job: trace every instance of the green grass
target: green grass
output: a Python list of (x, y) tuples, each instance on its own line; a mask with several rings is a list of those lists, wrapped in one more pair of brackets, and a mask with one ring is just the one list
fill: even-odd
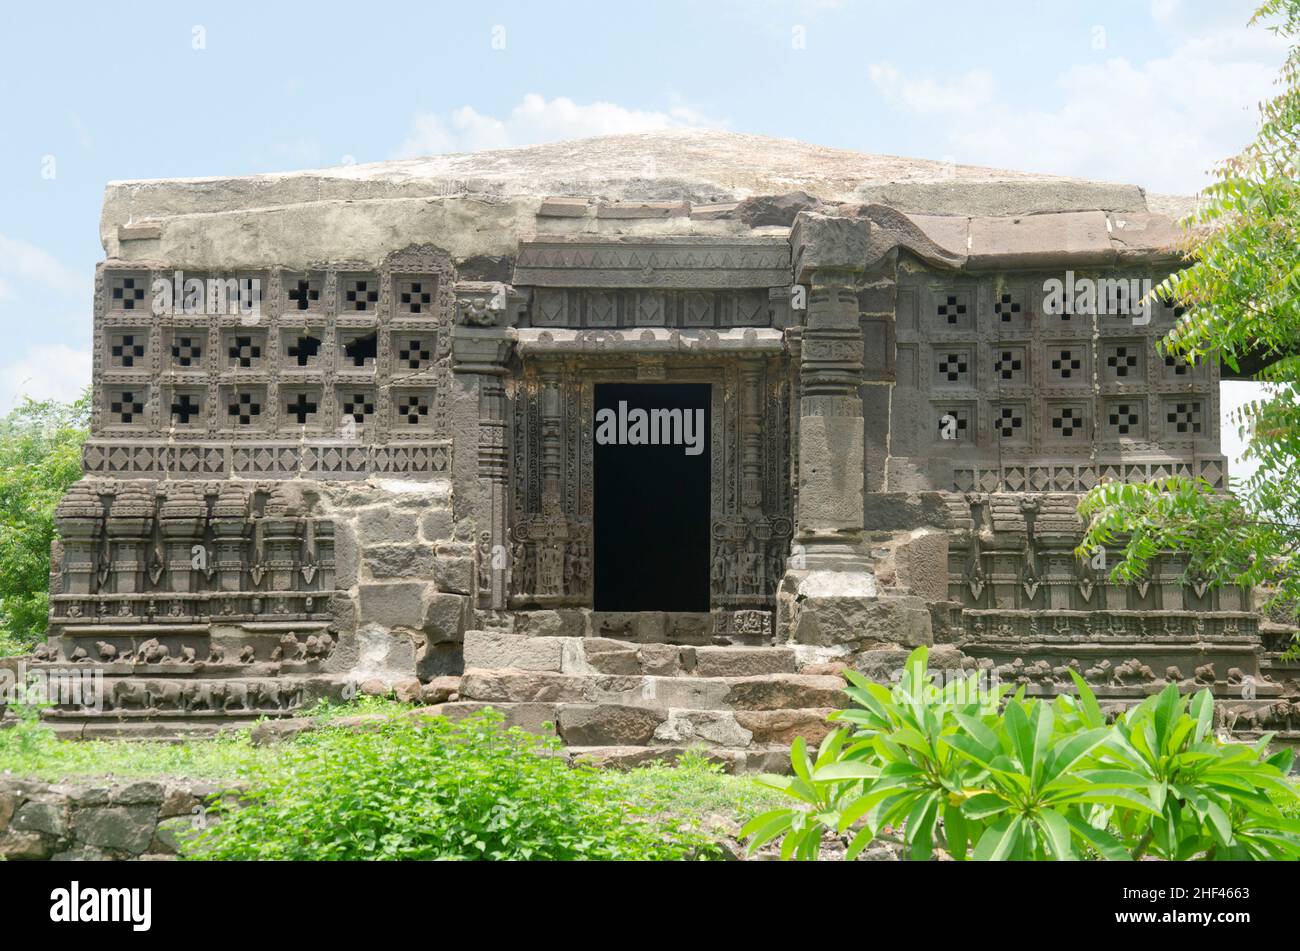
[(622, 799), (650, 804), (659, 811), (706, 822), (718, 818), (740, 825), (756, 814), (790, 803), (787, 796), (778, 791), (759, 785), (752, 774), (730, 775), (723, 772), (721, 767), (708, 761), (706, 757), (688, 753), (674, 766), (654, 764), (623, 772), (611, 770), (602, 773), (602, 780), (608, 787), (611, 795)]

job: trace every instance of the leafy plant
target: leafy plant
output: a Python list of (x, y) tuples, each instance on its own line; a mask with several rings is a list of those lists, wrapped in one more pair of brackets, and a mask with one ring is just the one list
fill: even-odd
[(441, 717), (394, 716), (372, 734), (329, 728), (302, 737), (285, 748), (278, 762), (256, 765), (248, 774), (250, 789), (241, 804), (217, 806), (210, 815), (218, 820), (186, 847), (189, 857), (208, 859), (345, 860), (370, 859), (680, 859), (716, 856), (712, 840), (677, 818), (650, 815), (646, 807), (612, 797), (596, 770), (580, 765), (570, 767), (558, 754), (558, 740), (503, 727), (501, 714), (487, 711), (455, 723)]
[(1003, 687), (983, 688), (977, 673), (942, 685), (927, 671), (927, 650), (921, 647), (910, 656), (899, 684), (890, 688), (849, 672), (854, 707), (831, 716), (847, 724), (826, 737), (813, 759), (801, 740), (792, 747), (793, 776), (761, 778), (800, 804), (759, 814), (742, 829), (752, 851), (780, 837), (782, 858), (816, 859), (828, 835), (847, 840), (845, 858), (853, 859), (875, 840), (900, 844), (911, 859), (928, 859), (940, 847), (955, 860), (1129, 858), (1152, 854), (1167, 858), (1300, 858), (1300, 825), (1278, 808), (1298, 795), (1286, 776), (1291, 752), (1264, 755), (1270, 735), (1252, 747), (1222, 742), (1211, 733), (1213, 701), (1207, 690), (1189, 701), (1172, 685), (1130, 710), (1109, 727), (1087, 683), (1073, 673), (1079, 695), (1027, 700), (1022, 690), (1007, 698)]
[(1150, 572), (1153, 560), (1167, 550), (1182, 552), (1206, 583), (1268, 587), (1276, 605), (1295, 611), (1300, 605), (1300, 227), (1300, 0), (1267, 0), (1251, 19), (1292, 42), (1278, 81), (1278, 95), (1261, 106), (1261, 123), (1255, 139), (1241, 154), (1222, 163), (1213, 182), (1199, 195), (1197, 209), (1187, 220), (1187, 265), (1152, 291), (1155, 296), (1176, 301), (1188, 310), (1159, 345), (1163, 353), (1193, 364), (1217, 359), (1239, 373), (1259, 368), (1256, 378), (1266, 384), (1263, 397), (1243, 405), (1235, 419), (1246, 445), (1245, 458), (1259, 463), (1252, 477), (1233, 482), (1234, 495), (1217, 491), (1205, 480), (1177, 477), (1135, 485), (1101, 484), (1084, 497), (1079, 513), (1090, 526), (1079, 553), (1086, 556), (1100, 549), (1121, 554), (1111, 573), (1118, 580), (1133, 580)]
[(87, 433), (89, 410), (89, 393), (72, 404), (28, 401), (0, 420), (0, 655), (30, 651), (45, 631), (48, 613), (48, 585), (51, 544), (55, 535), (53, 511), (67, 487), (81, 476), (80, 447)]

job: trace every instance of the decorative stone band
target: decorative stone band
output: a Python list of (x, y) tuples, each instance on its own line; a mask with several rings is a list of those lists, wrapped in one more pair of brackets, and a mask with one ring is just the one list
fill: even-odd
[(792, 280), (790, 242), (784, 237), (733, 237), (725, 238), (692, 236), (595, 238), (586, 235), (525, 238), (520, 241), (513, 282), (517, 286), (568, 287), (727, 289), (789, 286)]
[(736, 355), (781, 353), (784, 348), (784, 333), (780, 330), (769, 328), (753, 328), (718, 330), (682, 330), (659, 328), (632, 329), (617, 331), (523, 328), (517, 331), (517, 348), (524, 355), (550, 353), (615, 353), (645, 355), (708, 355), (724, 353)]
[(450, 468), (452, 449), (450, 440), (418, 441), (371, 445), (323, 439), (291, 442), (272, 441), (231, 444), (218, 442), (153, 440), (89, 439), (82, 449), (85, 474), (164, 479), (209, 478), (269, 478), (362, 479), (375, 473), (407, 476), (447, 472)]
[(953, 489), (960, 492), (1086, 492), (1104, 480), (1120, 482), (1143, 482), (1175, 476), (1191, 477), (1195, 475), (1205, 479), (1216, 489), (1226, 488), (1226, 464), (1221, 456), (1188, 463), (1155, 462), (1104, 464), (1054, 464), (964, 468), (954, 469)]

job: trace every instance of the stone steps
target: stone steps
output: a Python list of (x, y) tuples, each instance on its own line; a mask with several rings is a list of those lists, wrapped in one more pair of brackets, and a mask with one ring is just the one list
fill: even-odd
[[(582, 761), (598, 767), (627, 770), (655, 763), (674, 766), (688, 750), (699, 753), (699, 747), (667, 747), (605, 746), (578, 747), (566, 747), (564, 754), (570, 762)], [(778, 747), (735, 750), (710, 748), (702, 752), (710, 761), (721, 764), (728, 773), (789, 773), (789, 747)]]
[(788, 747), (797, 735), (817, 744), (829, 730), (827, 715), (848, 703), (833, 650), (790, 646), (742, 646), (708, 647), (636, 643), (607, 638), (520, 635), (491, 631), (468, 631), (464, 643), (466, 667), (454, 699), (428, 709), (457, 720), (490, 706), (504, 714), (507, 724), (542, 733), (550, 723), (570, 754), (585, 750), (594, 761), (625, 768), (652, 760), (670, 762), (684, 750), (704, 748), (730, 769), (788, 770)]

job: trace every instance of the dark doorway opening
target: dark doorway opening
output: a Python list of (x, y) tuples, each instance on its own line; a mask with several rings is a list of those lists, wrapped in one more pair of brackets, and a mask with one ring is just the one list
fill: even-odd
[(710, 384), (599, 384), (595, 385), (594, 466), (594, 608), (599, 611), (651, 611), (706, 612), (709, 608), (710, 472)]

